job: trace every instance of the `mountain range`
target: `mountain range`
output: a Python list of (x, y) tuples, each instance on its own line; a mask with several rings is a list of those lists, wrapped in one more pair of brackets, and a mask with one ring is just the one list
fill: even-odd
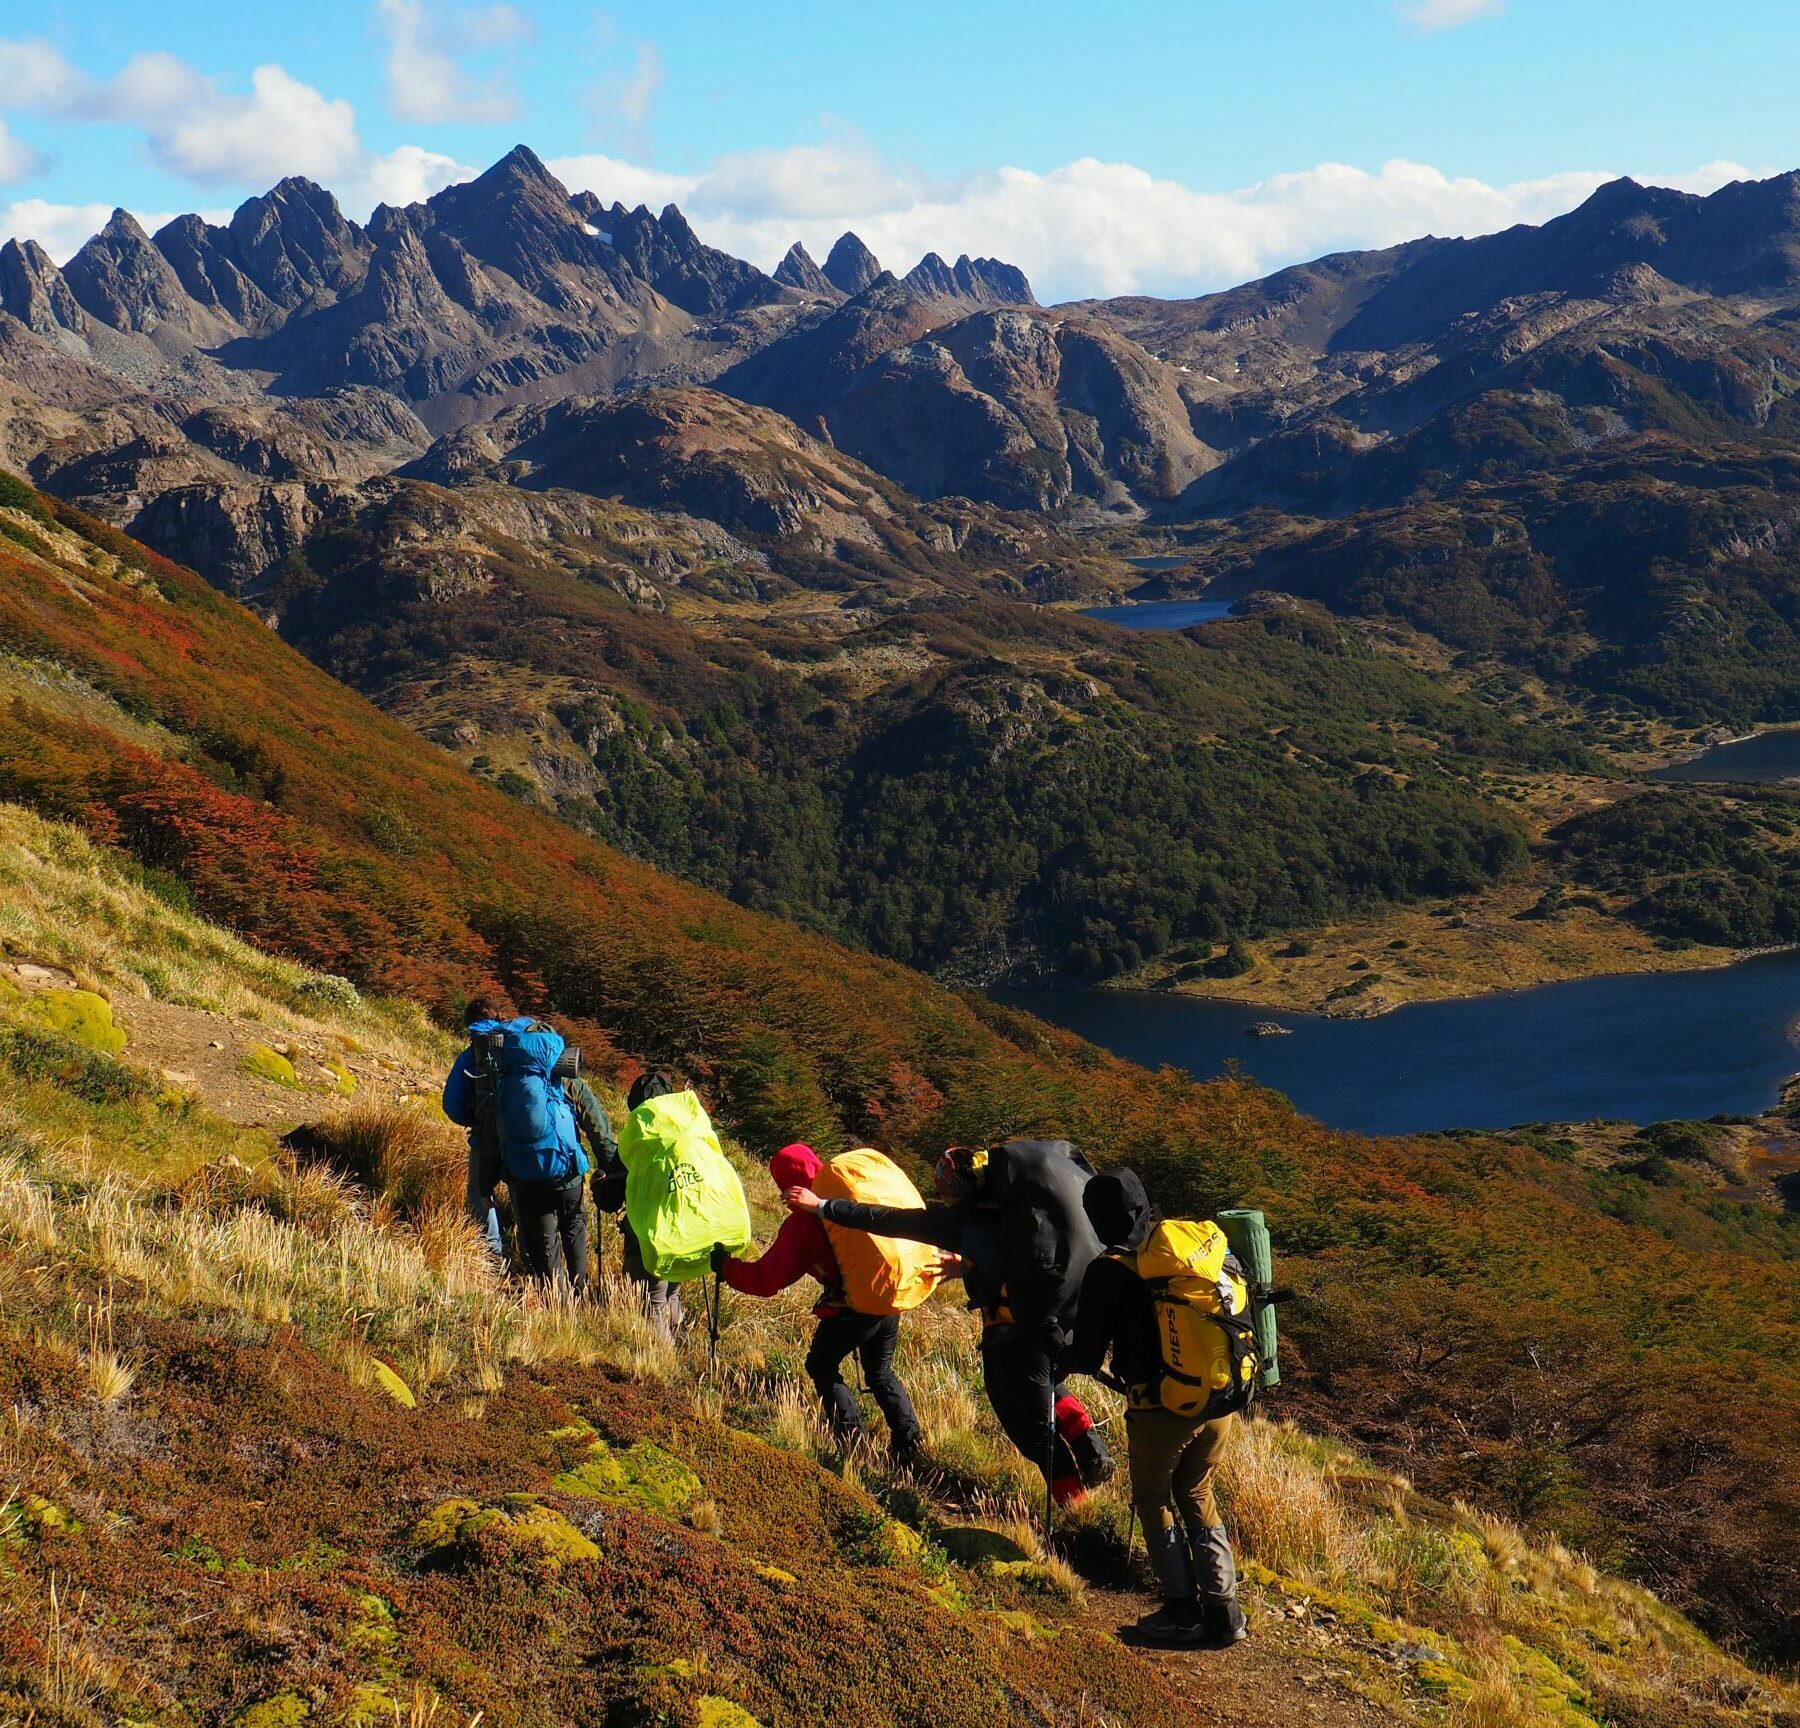
[[(1337, 255), (1197, 300), (1119, 299), (1040, 308), (1022, 271), (992, 259), (926, 257), (896, 278), (850, 233), (818, 264), (796, 243), (772, 275), (703, 243), (675, 205), (658, 214), (567, 191), (523, 145), (475, 180), (356, 224), (321, 186), (289, 178), (218, 226), (188, 214), (149, 236), (121, 210), (60, 271), (33, 241), (0, 247), (0, 457), (237, 587), (257, 579), (266, 544), (223, 550), (229, 533), (168, 496), (181, 490), (358, 483), (425, 457), (434, 440), (573, 398), (698, 385), (775, 412), (923, 500), (948, 497), (1079, 520), (1083, 508), (1177, 520), (1215, 518), (1261, 504), (1331, 516), (1523, 460), (1530, 463), (1694, 421), (1748, 435), (1786, 424), (1800, 299), (1800, 175), (1730, 186), (1707, 198), (1618, 180), (1543, 227)], [(305, 510), (290, 498), (248, 512), (303, 535)]]
[[(1580, 771), (1599, 803), (1666, 730), (1800, 719), (1800, 591), (1789, 550), (1800, 513), (1800, 175), (1691, 195), (1618, 180), (1546, 225), (1332, 256), (1217, 295), (1040, 306), (1013, 265), (931, 254), (895, 277), (850, 233), (819, 264), (796, 244), (771, 275), (701, 242), (684, 216), (571, 195), (524, 146), (471, 182), (356, 224), (320, 186), (289, 179), (218, 225), (185, 215), (150, 236), (121, 211), (60, 270), (31, 242), (0, 247), (0, 461), (204, 574), (324, 664), (521, 797), (732, 897), (947, 974), (986, 980), (1210, 965), (1215, 944), (1510, 881), (1591, 888), (1586, 829), (1559, 829), (1562, 795), (1517, 799), (1502, 782)], [(1614, 873), (1604, 911), (1664, 940), (1751, 945), (1795, 922), (1773, 904), (1723, 895), (1698, 844), (1693, 879)], [(1204, 591), (1249, 601), (1243, 620), (1149, 645), (1048, 610), (1069, 601)], [(1622, 802), (1614, 828), (1666, 829), (1662, 795)]]

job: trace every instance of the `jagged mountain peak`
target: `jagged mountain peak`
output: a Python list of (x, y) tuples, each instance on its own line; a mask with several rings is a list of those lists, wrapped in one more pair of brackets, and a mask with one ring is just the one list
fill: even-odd
[(95, 238), (108, 241), (127, 241), (138, 244), (149, 245), (149, 236), (133, 215), (123, 207), (116, 207)]
[(964, 252), (952, 267), (935, 251), (927, 253), (903, 280), (906, 286), (928, 298), (967, 300), (982, 305), (1035, 305), (1027, 277), (1016, 267), (991, 258), (973, 259)]
[(882, 267), (874, 254), (854, 232), (846, 231), (833, 245), (822, 271), (828, 281), (846, 295), (854, 296), (871, 286), (882, 273)]
[(8, 239), (0, 249), (0, 308), (40, 335), (55, 335), (59, 330), (86, 336), (89, 322), (60, 271), (37, 240)]
[(485, 182), (500, 184), (508, 181), (542, 183), (562, 190), (561, 186), (542, 160), (528, 145), (521, 143), (515, 146), (474, 181), (470, 185), (479, 185)]
[(840, 293), (825, 275), (801, 241), (795, 241), (775, 270), (773, 279), (784, 285), (812, 295), (836, 299)]

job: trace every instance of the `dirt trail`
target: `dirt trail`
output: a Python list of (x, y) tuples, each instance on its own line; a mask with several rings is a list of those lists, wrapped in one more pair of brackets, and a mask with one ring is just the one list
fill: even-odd
[[(115, 1023), (129, 1038), (121, 1059), (160, 1074), (169, 1085), (203, 1100), (211, 1112), (236, 1124), (284, 1131), (352, 1100), (388, 1102), (415, 1095), (435, 1097), (442, 1079), (327, 1033), (296, 1033), (220, 1012), (187, 1008), (116, 990), (108, 998)], [(0, 974), (29, 998), (36, 993), (76, 988), (76, 979), (56, 968), (22, 962), (0, 967)], [(287, 1058), (298, 1082), (292, 1086), (264, 1077), (246, 1065), (258, 1046)], [(350, 1076), (351, 1089), (346, 1093), (340, 1068)]]
[[(1348, 1669), (1335, 1629), (1258, 1611), (1252, 1606), (1252, 1637), (1228, 1650), (1191, 1652), (1139, 1649), (1140, 1658), (1154, 1665), (1172, 1687), (1191, 1702), (1202, 1718), (1225, 1728), (1386, 1728), (1409, 1720), (1358, 1694), (1347, 1681)], [(1108, 1634), (1126, 1631), (1156, 1604), (1152, 1598), (1089, 1586), (1085, 1600), (1089, 1617)]]

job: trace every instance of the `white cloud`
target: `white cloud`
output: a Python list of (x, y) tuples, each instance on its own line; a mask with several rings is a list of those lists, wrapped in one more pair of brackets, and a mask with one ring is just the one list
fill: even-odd
[(355, 163), (361, 154), (352, 106), (342, 99), (329, 99), (271, 63), (252, 72), (250, 96), (212, 93), (210, 101), (197, 104), (150, 128), (150, 152), (161, 167), (201, 183), (259, 184), (293, 174), (326, 180)]
[(161, 120), (191, 107), (216, 99), (206, 79), (173, 54), (159, 51), (137, 55), (110, 81), (86, 86), (76, 105), (86, 110), (83, 117), (128, 120)]
[(647, 153), (650, 122), (665, 74), (661, 56), (654, 43), (638, 39), (627, 46), (618, 42), (616, 22), (604, 13), (596, 20), (593, 35), (599, 45), (602, 67), (582, 98), (590, 118), (589, 132), (597, 139), (640, 154)]
[(1482, 17), (1497, 14), (1504, 10), (1504, 0), (1400, 0), (1399, 10), (1402, 17), (1421, 32), (1432, 32), (1464, 26)]
[[(935, 186), (884, 166), (863, 141), (845, 132), (824, 144), (722, 158), (693, 175), (666, 175), (605, 154), (563, 158), (549, 164), (568, 185), (629, 204), (677, 201), (705, 240), (771, 268), (796, 237), (820, 257), (844, 228), (854, 229), (891, 268), (903, 273), (926, 251), (997, 256), (1023, 266), (1042, 299), (1149, 291), (1189, 295), (1228, 286), (1331, 251), (1384, 246), (1424, 234), (1470, 235), (1548, 219), (1573, 207), (1611, 174), (1581, 170), (1501, 187), (1400, 159), (1374, 172), (1330, 162), (1231, 191), (1204, 191), (1125, 164), (1082, 159), (1044, 173), (1006, 166)], [(1678, 178), (1690, 190), (1709, 190), (1747, 171), (1720, 162)]]
[(11, 184), (30, 178), (42, 168), (42, 159), (38, 152), (11, 132), (4, 119), (0, 117), (0, 184)]
[(617, 157), (593, 153), (550, 160), (545, 166), (572, 191), (592, 190), (609, 204), (616, 201), (633, 208), (641, 204), (657, 210), (668, 202), (677, 202), (687, 209), (696, 192), (704, 183), (704, 176), (674, 174), (644, 167)]
[[(0, 241), (11, 237), (35, 239), (58, 265), (63, 264), (110, 218), (114, 207), (108, 204), (67, 205), (38, 199), (24, 199), (0, 206)], [(135, 218), (150, 235), (171, 221), (178, 211), (132, 211)], [(230, 210), (209, 209), (199, 212), (207, 222), (222, 224), (229, 220)]]
[(138, 54), (112, 79), (97, 79), (78, 69), (52, 45), (40, 40), (0, 40), (0, 63), (7, 65), (7, 82), (0, 90), (0, 109), (36, 111), (63, 119), (145, 121), (171, 115), (181, 108), (210, 99), (208, 81), (176, 57), (161, 51)]
[(503, 70), (490, 67), (477, 73), (463, 63), (469, 57), (490, 54), (531, 34), (531, 23), (515, 6), (500, 4), (453, 12), (415, 0), (379, 0), (378, 17), (388, 43), (386, 74), (389, 103), (396, 116), (414, 122), (493, 122), (511, 119), (517, 106)]
[(0, 39), (0, 63), (6, 66), (6, 83), (0, 99), (8, 110), (39, 109), (56, 112), (68, 106), (88, 81), (52, 45), (36, 39)]
[(196, 182), (254, 184), (293, 173), (321, 178), (343, 172), (362, 158), (353, 109), (347, 101), (329, 98), (272, 63), (253, 71), (248, 95), (221, 89), (178, 58), (162, 51), (136, 55), (111, 79), (94, 78), (73, 65), (54, 47), (41, 41), (0, 41), (0, 63), (7, 67), (7, 82), (0, 89), (0, 111), (30, 110), (68, 121), (128, 123), (143, 128), (150, 156), (162, 168)]
[(403, 145), (381, 157), (370, 159), (347, 184), (336, 189), (342, 203), (360, 219), (380, 203), (402, 206), (424, 200), (446, 186), (476, 177), (477, 169), (457, 163), (454, 158), (413, 145)]

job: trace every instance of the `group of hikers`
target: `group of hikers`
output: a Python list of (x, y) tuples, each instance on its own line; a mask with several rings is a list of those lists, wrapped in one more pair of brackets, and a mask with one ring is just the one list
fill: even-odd
[(650, 1067), (631, 1085), (619, 1134), (556, 1030), (477, 998), (467, 1010), (470, 1043), (444, 1084), (444, 1113), (469, 1132), (468, 1209), (498, 1247), (493, 1191), (505, 1181), (520, 1259), (531, 1277), (588, 1290), (587, 1188), (600, 1213), (619, 1216), (626, 1276), (641, 1289), (651, 1322), (671, 1339), (683, 1320), (681, 1285), (711, 1273), (740, 1295), (768, 1298), (809, 1276), (820, 1287), (806, 1368), (836, 1443), (847, 1452), (871, 1445), (843, 1365), (854, 1355), (888, 1430), (888, 1457), (898, 1470), (926, 1468), (919, 1418), (895, 1368), (901, 1318), (949, 1279), (961, 1279), (968, 1306), (980, 1315), (983, 1385), (1000, 1428), (1043, 1478), (1051, 1506), (1071, 1507), (1116, 1470), (1100, 1429), (1066, 1380), (1085, 1374), (1122, 1393), (1131, 1498), (1163, 1600), (1133, 1631), (1141, 1641), (1180, 1647), (1226, 1647), (1247, 1635), (1231, 1548), (1213, 1486), (1238, 1417), (1273, 1370), (1273, 1330), (1257, 1337), (1267, 1275), (1266, 1235), (1237, 1252), (1218, 1223), (1163, 1219), (1131, 1169), (1096, 1172), (1069, 1142), (1024, 1140), (944, 1150), (934, 1169), (937, 1198), (928, 1204), (897, 1165), (874, 1149), (855, 1148), (828, 1159), (798, 1142), (775, 1151), (768, 1168), (789, 1212), (771, 1244), (753, 1259), (748, 1205), (698, 1096), (671, 1071)]

